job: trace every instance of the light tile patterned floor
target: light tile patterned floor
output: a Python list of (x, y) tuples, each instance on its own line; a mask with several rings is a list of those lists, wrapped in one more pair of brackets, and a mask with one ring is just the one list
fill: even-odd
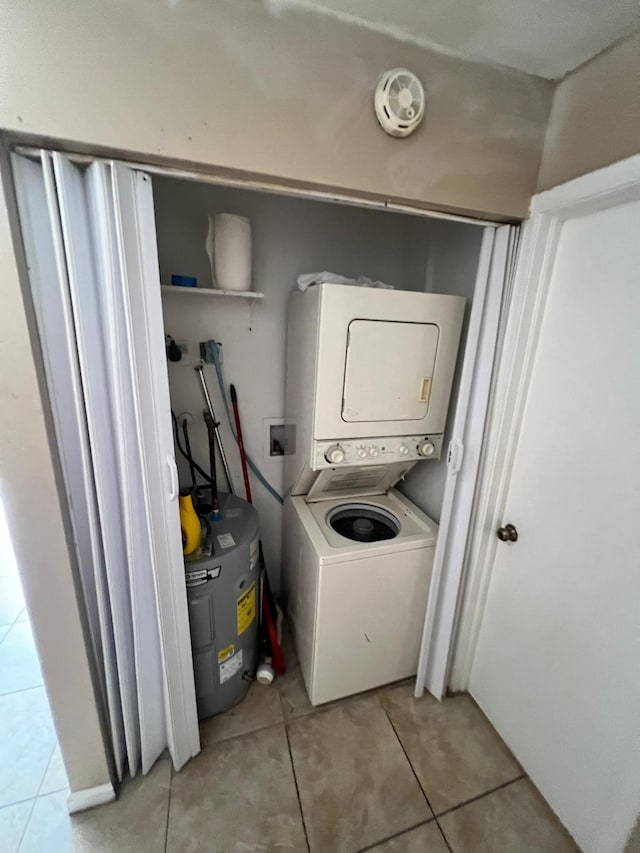
[[(66, 802), (68, 784), (61, 758), (38, 659), (25, 606), (23, 595), (3, 513), (0, 505), (0, 850), (4, 853), (30, 849), (45, 851), (56, 849), (45, 845), (29, 846), (27, 829), (44, 823), (50, 825), (47, 814), (58, 815), (58, 805)], [(61, 820), (65, 820), (63, 807)]]
[(7, 808), (0, 829), (3, 851), (75, 853), (251, 853), (331, 853), (369, 851), (377, 853), (576, 853), (575, 845), (472, 700), (460, 695), (439, 703), (428, 697), (415, 701), (410, 683), (395, 685), (315, 709), (308, 702), (295, 657), (288, 648), (289, 673), (270, 687), (253, 686), (246, 700), (230, 712), (202, 725), (202, 753), (176, 774), (166, 758), (159, 761), (148, 776), (124, 783), (118, 802), (69, 818), (66, 812), (66, 791), (45, 793), (60, 761), (54, 754), (32, 810), (27, 813), (23, 803)]
[(125, 782), (117, 802), (71, 817), (66, 813), (67, 783), (7, 532), (0, 512), (0, 850), (4, 853), (214, 853), (288, 853), (355, 853), (366, 850), (387, 853), (566, 853), (577, 848), (469, 696), (457, 696), (440, 703), (428, 697), (415, 701), (410, 683), (392, 686), (315, 709), (309, 703), (299, 667), (288, 639), (284, 645), (290, 671), (269, 688), (253, 684), (246, 699), (236, 708), (201, 725), (202, 753), (176, 774), (167, 758), (159, 760), (148, 776)]
[(159, 760), (148, 776), (125, 782), (117, 802), (71, 817), (66, 813), (67, 783), (7, 532), (0, 512), (0, 850), (4, 853), (226, 853), (357, 853), (364, 850), (393, 853), (567, 853), (577, 848), (469, 696), (456, 696), (439, 703), (429, 697), (415, 701), (409, 682), (316, 708), (311, 707), (289, 640), (284, 644), (290, 672), (270, 688), (253, 684), (246, 699), (236, 708), (201, 725), (202, 753), (176, 774), (167, 758)]

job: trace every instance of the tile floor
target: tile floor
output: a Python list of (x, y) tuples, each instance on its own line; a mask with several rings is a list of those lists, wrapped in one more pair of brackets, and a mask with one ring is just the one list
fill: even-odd
[[(38, 821), (42, 811), (48, 809), (52, 796), (61, 802), (67, 801), (67, 781), (59, 750), (37, 655), (25, 607), (22, 591), (3, 513), (0, 505), (0, 852), (5, 853), (34, 849), (28, 842), (29, 828)], [(44, 851), (52, 848), (41, 846), (35, 849)]]
[[(382, 853), (561, 853), (578, 850), (470, 697), (456, 696), (439, 703), (428, 697), (414, 701), (411, 683), (402, 683), (314, 710), (308, 702), (299, 669), (289, 651), (290, 672), (269, 689), (253, 685), (245, 701), (229, 712), (204, 723), (201, 729), (203, 751), (179, 773), (173, 772), (167, 758), (159, 761), (147, 778), (126, 782), (117, 802), (70, 818), (66, 815), (64, 790), (37, 798), (19, 849), (23, 851), (173, 853), (249, 853), (253, 851), (332, 853), (367, 850)], [(24, 817), (20, 803), (5, 823), (19, 826)]]

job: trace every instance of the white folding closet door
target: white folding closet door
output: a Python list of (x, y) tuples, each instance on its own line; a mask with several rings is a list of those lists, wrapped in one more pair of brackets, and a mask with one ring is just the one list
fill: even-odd
[[(172, 441), (151, 185), (148, 177), (116, 163), (95, 162), (85, 170), (62, 155), (43, 152), (41, 158), (49, 220), (49, 234), (34, 235), (33, 245), (48, 240), (55, 249), (57, 275), (37, 301), (48, 300), (47, 318), (38, 317), (44, 352), (51, 351), (46, 375), (54, 405), (54, 417), (74, 526), (92, 546), (78, 554), (82, 575), (94, 578), (98, 624), (91, 624), (102, 663), (116, 768), (121, 779), (125, 756), (131, 773), (147, 772), (167, 745), (178, 768), (200, 750), (177, 505), (177, 481)], [(55, 407), (63, 398), (65, 377), (75, 393), (72, 416), (55, 417)], [(18, 185), (35, 165), (18, 157), (14, 159)], [(44, 290), (34, 279), (31, 257), (33, 292)], [(81, 464), (72, 453), (76, 440)]]
[[(100, 517), (118, 672), (127, 756), (130, 772), (136, 773), (142, 757), (141, 720), (144, 708), (138, 708), (142, 692), (138, 672), (144, 659), (145, 667), (157, 668), (157, 624), (142, 624), (141, 615), (136, 612), (132, 592), (134, 577), (148, 559), (148, 551), (145, 547), (145, 521), (137, 531), (134, 506), (139, 504), (139, 467), (136, 463), (135, 425), (125, 421), (114, 403), (114, 378), (109, 366), (113, 363), (112, 350), (121, 343), (111, 337), (112, 330), (103, 321), (110, 315), (103, 310), (104, 298), (117, 299), (120, 288), (118, 280), (109, 280), (99, 268), (89, 227), (89, 209), (84, 172), (65, 157), (53, 154), (54, 169), (83, 392), (91, 447), (94, 478)], [(152, 750), (143, 762), (143, 769), (161, 753), (161, 749), (154, 755)], [(124, 430), (118, 430), (116, 418), (122, 419)]]
[(125, 761), (122, 705), (105, 561), (101, 521), (99, 513), (71, 300), (55, 180), (50, 156), (44, 152), (39, 163), (13, 154), (12, 161), (18, 206), (45, 369), (56, 438), (70, 511), (78, 567), (102, 698), (108, 714), (116, 773), (121, 780)]
[[(154, 607), (158, 617), (166, 716), (166, 742), (177, 770), (200, 751), (200, 745), (178, 505), (179, 486), (171, 422), (171, 409), (167, 369), (152, 184), (150, 176), (111, 161), (111, 179), (116, 225), (116, 236), (123, 284), (124, 302), (130, 358), (129, 366), (136, 412), (138, 442), (144, 474), (143, 485), (153, 570), (151, 579), (155, 596)], [(137, 592), (149, 602), (151, 588), (144, 582)]]
[(452, 437), (447, 453), (447, 472), (436, 548), (414, 694), (419, 698), (426, 689), (440, 700), (445, 693), (474, 499), (481, 456), (485, 422), (489, 403), (494, 362), (499, 333), (501, 310), (509, 290), (517, 242), (518, 228), (509, 226), (494, 227), (488, 226), (485, 230), (481, 247), (465, 349)]

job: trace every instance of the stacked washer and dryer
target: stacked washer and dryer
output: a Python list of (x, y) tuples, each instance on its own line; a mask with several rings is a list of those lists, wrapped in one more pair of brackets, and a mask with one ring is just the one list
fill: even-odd
[(416, 673), (438, 526), (393, 487), (417, 464), (440, 458), (466, 300), (460, 297), (324, 283), (290, 295), (288, 320), (286, 408), (289, 440), (285, 462), (286, 494), (283, 534), (283, 592), (298, 657), (310, 701), (316, 705), (407, 677)]

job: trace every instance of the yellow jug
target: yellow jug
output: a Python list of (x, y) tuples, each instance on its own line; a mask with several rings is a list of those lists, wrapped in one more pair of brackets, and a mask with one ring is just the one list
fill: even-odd
[(195, 511), (192, 500), (190, 489), (185, 489), (180, 491), (179, 502), (180, 521), (181, 525), (183, 544), (183, 554), (189, 555), (195, 552), (199, 547), (201, 543), (201, 530), (200, 521)]

